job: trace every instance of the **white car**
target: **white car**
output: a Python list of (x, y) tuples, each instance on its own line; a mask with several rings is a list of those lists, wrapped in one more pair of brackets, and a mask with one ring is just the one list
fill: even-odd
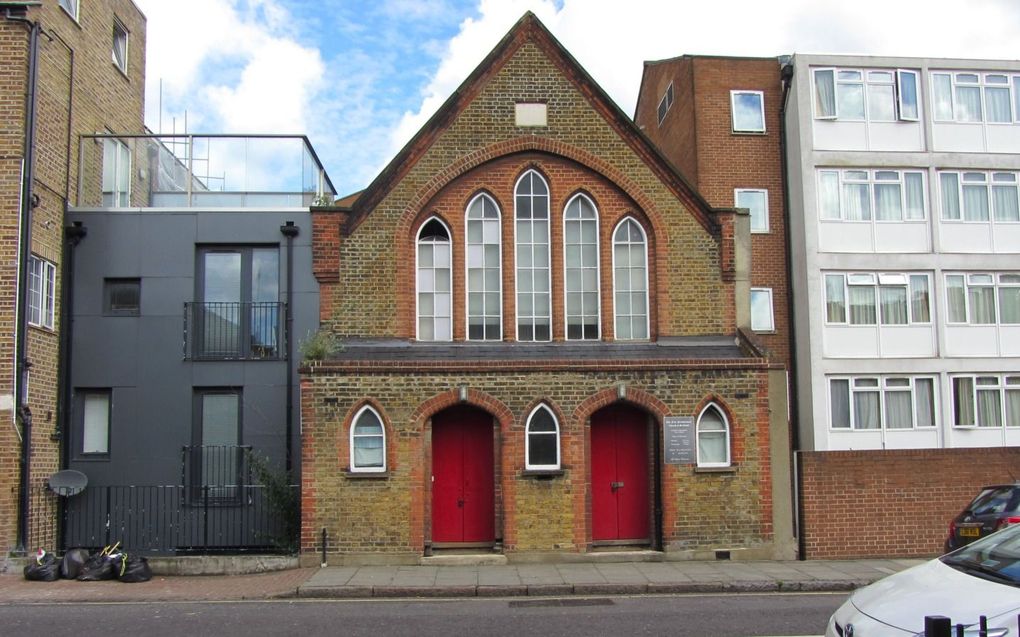
[(952, 621), (952, 637), (957, 635), (957, 624), (964, 624), (967, 637), (979, 635), (979, 616), (987, 617), (988, 637), (1019, 636), (1018, 617), (1020, 610), (1020, 525), (1013, 525), (934, 560), (901, 572), (858, 590), (832, 615), (827, 626), (826, 637), (924, 636), (925, 616), (946, 616)]

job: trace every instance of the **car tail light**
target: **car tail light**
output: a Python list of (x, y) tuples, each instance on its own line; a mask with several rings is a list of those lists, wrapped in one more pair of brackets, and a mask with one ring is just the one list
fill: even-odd
[(954, 520), (950, 522), (949, 527), (949, 536), (952, 537), (955, 535), (956, 531), (956, 527), (955, 520)]
[(1014, 524), (1020, 523), (1020, 516), (1010, 516), (1008, 517), (1002, 518), (997, 521), (996, 528), (997, 530), (1004, 527)]

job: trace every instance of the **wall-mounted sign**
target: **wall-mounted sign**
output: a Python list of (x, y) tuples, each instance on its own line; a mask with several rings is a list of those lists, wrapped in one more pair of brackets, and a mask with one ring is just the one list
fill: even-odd
[(694, 444), (694, 418), (689, 416), (671, 416), (663, 418), (664, 456), (665, 464), (694, 464), (696, 460)]

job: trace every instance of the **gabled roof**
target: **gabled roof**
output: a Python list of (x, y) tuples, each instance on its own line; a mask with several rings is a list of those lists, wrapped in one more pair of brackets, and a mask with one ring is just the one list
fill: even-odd
[(345, 231), (350, 232), (388, 194), (395, 184), (409, 172), (425, 151), (438, 139), (442, 132), (468, 105), (483, 86), (500, 71), (517, 50), (527, 42), (532, 42), (547, 54), (551, 60), (588, 100), (595, 110), (602, 114), (628, 144), (675, 194), (706, 229), (715, 234), (720, 226), (711, 213), (713, 208), (682, 175), (593, 79), (532, 12), (528, 11), (523, 16), (417, 133), (389, 163), (372, 182), (351, 204), (351, 213)]

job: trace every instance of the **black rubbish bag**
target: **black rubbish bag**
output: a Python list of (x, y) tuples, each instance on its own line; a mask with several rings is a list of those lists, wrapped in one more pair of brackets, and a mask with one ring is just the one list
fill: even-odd
[(147, 558), (139, 556), (129, 557), (125, 552), (115, 563), (115, 568), (118, 580), (127, 583), (132, 583), (145, 582), (151, 580), (152, 574)]
[(105, 552), (90, 556), (81, 567), (77, 579), (79, 581), (100, 581), (111, 580), (115, 578), (114, 562)]
[(89, 553), (86, 549), (80, 548), (76, 548), (66, 551), (60, 564), (60, 576), (65, 579), (76, 579), (80, 573), (82, 567), (89, 557)]
[(59, 575), (60, 563), (53, 554), (40, 549), (35, 559), (25, 566), (24, 571), (24, 576), (26, 580), (35, 581), (44, 581), (51, 582), (59, 579)]

